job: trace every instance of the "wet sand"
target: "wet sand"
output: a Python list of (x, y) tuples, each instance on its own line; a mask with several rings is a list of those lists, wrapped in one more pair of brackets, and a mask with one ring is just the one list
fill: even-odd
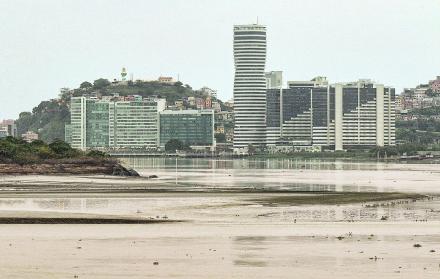
[[(143, 171), (149, 174), (159, 174), (159, 179), (152, 180), (127, 178), (52, 176), (18, 177), (4, 177), (0, 179), (0, 217), (15, 212), (26, 212), (30, 214), (84, 214), (88, 216), (106, 216), (150, 219), (185, 220), (181, 223), (132, 224), (0, 224), (0, 247), (7, 257), (0, 257), (0, 274), (6, 278), (351, 278), (440, 278), (440, 167), (436, 165), (343, 165), (339, 170), (335, 164), (314, 166), (308, 169), (299, 164), (297, 168), (242, 169), (201, 165), (194, 166), (184, 165), (176, 172), (173, 167), (158, 165)], [(301, 199), (316, 194), (370, 193), (393, 195), (397, 192), (408, 193), (396, 200), (374, 200), (343, 203), (305, 203), (277, 202), (269, 205), (263, 202), (285, 196), (287, 190), (289, 198)], [(430, 198), (413, 199), (414, 192)]]
[[(80, 278), (293, 278), (353, 278), (354, 274), (358, 278), (438, 278), (440, 273), (439, 261), (440, 241), (439, 231), (440, 223), (420, 223), (416, 225), (407, 223), (391, 224), (364, 223), (354, 224), (275, 224), (267, 225), (191, 224), (142, 225), (85, 225), (81, 227), (74, 225), (30, 225), (1, 225), (0, 236), (0, 246), (6, 257), (0, 257), (0, 272), (4, 278)], [(415, 243), (422, 244), (420, 248), (413, 247)]]

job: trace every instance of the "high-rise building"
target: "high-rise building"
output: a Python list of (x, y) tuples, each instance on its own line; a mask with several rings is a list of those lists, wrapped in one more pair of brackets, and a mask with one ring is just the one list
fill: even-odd
[(340, 150), (361, 145), (365, 147), (395, 145), (395, 92), (394, 88), (385, 87), (380, 84), (375, 84), (369, 80), (360, 80), (356, 82), (335, 84), (330, 86), (326, 86), (327, 82), (321, 82), (317, 83), (312, 80), (311, 82), (297, 81), (288, 83), (290, 88), (280, 89), (267, 89), (267, 121), (268, 127), (281, 126), (280, 139), (287, 141), (292, 145), (306, 145), (325, 146)]
[(116, 149), (123, 148), (127, 149), (129, 148), (156, 149), (158, 145), (158, 113), (162, 106), (163, 101), (157, 100), (117, 101), (107, 101), (87, 98), (85, 97), (75, 97), (71, 99), (71, 123), (65, 126), (65, 141), (71, 143), (72, 147), (81, 149), (108, 148)]
[[(281, 135), (281, 131), (279, 122), (280, 118), (279, 103), (279, 98), (282, 94), (282, 71), (271, 71), (265, 73), (266, 83), (266, 89), (272, 89), (272, 94), (276, 94), (271, 96), (267, 96), (266, 101), (266, 145), (271, 146), (275, 145), (279, 140)], [(278, 108), (278, 113), (274, 111)], [(267, 94), (271, 94), (268, 90)], [(281, 92), (275, 92), (279, 90)]]
[(238, 25), (234, 26), (234, 60), (235, 66), (234, 89), (234, 137), (233, 146), (235, 151), (245, 150), (249, 145), (262, 146), (266, 145), (266, 82), (265, 73), (266, 51), (266, 27), (255, 24), (250, 25)]
[(379, 84), (375, 84), (369, 80), (360, 80), (357, 82), (334, 85), (335, 95), (335, 150), (341, 150), (353, 146), (376, 146), (395, 145), (395, 89)]
[(281, 137), (281, 111), (280, 109), (282, 92), (280, 91), (284, 89), (278, 88), (267, 89), (266, 108), (266, 145), (271, 146), (276, 145), (279, 141)]
[(214, 111), (209, 109), (206, 110), (167, 110), (160, 112), (160, 129), (160, 147), (164, 148), (166, 144), (169, 140), (176, 139), (192, 147), (215, 147), (214, 132)]
[(153, 150), (157, 148), (158, 144), (158, 115), (157, 102), (153, 101), (146, 100), (142, 101), (131, 101), (115, 102), (110, 105), (109, 138), (109, 146), (112, 148), (141, 148)]
[(106, 101), (100, 101), (96, 99), (91, 99), (84, 97), (72, 97), (71, 100), (70, 110), (71, 118), (71, 123), (65, 126), (65, 140), (70, 143), (72, 147), (81, 149), (92, 148), (105, 148), (109, 146), (108, 143), (109, 133), (108, 129), (109, 125), (109, 106), (110, 102)]

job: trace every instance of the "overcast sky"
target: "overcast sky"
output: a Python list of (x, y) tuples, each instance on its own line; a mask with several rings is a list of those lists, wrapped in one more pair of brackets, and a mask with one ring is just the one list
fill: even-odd
[(199, 88), (205, 85), (218, 90), (220, 99), (232, 98), (233, 76), (232, 30), (234, 24), (255, 23), (258, 16), (260, 23), (267, 26), (268, 49), (266, 70), (284, 70), (284, 80), (307, 80), (319, 75), (327, 76), (331, 82), (355, 80), (359, 78), (370, 78), (378, 82), (397, 87), (398, 93), (404, 87), (411, 87), (440, 75), (440, 0), (322, 0), (258, 1), (254, 0), (206, 1), (185, 0), (177, 1), (108, 1), (49, 0), (32, 1), (0, 0), (0, 118), (17, 118), (20, 111), (29, 111), (41, 101), (56, 97), (61, 87), (76, 88), (83, 81), (92, 81), (101, 77), (112, 79), (118, 77), (122, 67), (126, 67), (129, 73), (133, 73), (135, 79), (154, 79), (161, 75), (177, 77), (194, 88)]

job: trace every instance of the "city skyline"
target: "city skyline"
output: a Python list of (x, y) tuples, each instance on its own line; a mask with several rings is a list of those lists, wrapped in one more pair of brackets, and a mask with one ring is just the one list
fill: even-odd
[[(353, 81), (362, 78), (370, 78), (378, 82), (395, 87), (398, 94), (405, 87), (413, 87), (438, 75), (440, 66), (440, 58), (434, 51), (440, 47), (439, 25), (440, 19), (435, 16), (440, 7), (440, 1), (424, 1), (420, 4), (413, 1), (371, 1), (367, 3), (358, 1), (275, 1), (268, 5), (262, 1), (235, 1), (207, 4), (200, 1), (166, 1), (155, 3), (131, 1), (127, 3), (108, 1), (87, 2), (88, 9), (84, 9), (81, 1), (70, 2), (42, 1), (35, 3), (18, 1), (12, 5), (0, 1), (1, 19), (0, 37), (7, 38), (0, 48), (0, 59), (2, 63), (0, 87), (1, 104), (0, 119), (17, 118), (20, 112), (29, 111), (41, 101), (57, 97), (60, 87), (76, 88), (84, 80), (90, 81), (102, 77), (110, 79), (118, 77), (121, 68), (125, 66), (135, 79), (155, 78), (160, 75), (171, 75), (196, 88), (207, 86), (218, 90), (219, 99), (225, 100), (232, 97), (234, 72), (232, 52), (232, 25), (254, 23), (259, 16), (259, 23), (266, 26), (269, 32), (266, 71), (283, 70), (286, 80), (308, 80), (316, 76), (327, 76), (331, 82)], [(155, 15), (155, 11), (160, 11), (161, 18)]]

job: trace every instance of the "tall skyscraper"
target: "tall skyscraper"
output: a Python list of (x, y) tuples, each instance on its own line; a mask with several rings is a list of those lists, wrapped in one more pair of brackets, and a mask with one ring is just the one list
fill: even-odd
[(265, 73), (266, 51), (266, 27), (255, 24), (250, 25), (238, 25), (234, 26), (234, 58), (235, 66), (234, 89), (234, 122), (234, 139), (233, 146), (235, 151), (247, 148), (250, 144), (257, 147), (266, 145), (266, 82)]

